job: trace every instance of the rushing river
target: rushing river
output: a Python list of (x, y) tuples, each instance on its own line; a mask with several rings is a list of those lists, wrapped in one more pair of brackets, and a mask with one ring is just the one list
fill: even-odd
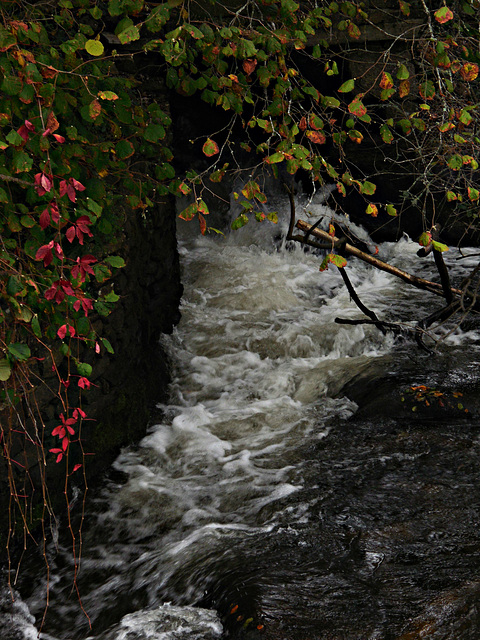
[[(201, 238), (186, 224), (181, 243), (185, 290), (181, 323), (163, 342), (173, 366), (170, 400), (161, 423), (155, 425), (138, 445), (125, 450), (118, 458), (104, 490), (90, 498), (86, 520), (79, 585), (83, 606), (92, 623), (90, 630), (72, 587), (71, 549), (51, 550), (50, 605), (41, 637), (47, 640), (206, 640), (229, 637), (280, 640), (411, 640), (424, 637), (451, 640), (480, 638), (480, 552), (479, 431), (475, 412), (467, 414), (450, 395), (440, 424), (423, 404), (414, 414), (412, 398), (403, 392), (420, 383), (450, 390), (474, 388), (479, 357), (478, 336), (474, 328), (445, 335), (438, 357), (422, 356), (410, 342), (402, 343), (368, 325), (346, 326), (333, 323), (336, 317), (361, 318), (335, 269), (319, 274), (319, 256), (282, 244), (279, 228), (252, 223), (235, 234)], [(393, 277), (351, 260), (348, 271), (361, 299), (384, 319), (413, 322), (432, 310), (425, 306), (426, 294), (413, 291)], [(14, 617), (24, 639), (35, 637), (32, 615), (42, 619), (46, 588), (40, 569), (25, 597), (29, 612), (20, 600)], [(396, 264), (409, 268), (418, 246), (406, 239), (398, 244), (381, 246), (381, 255)], [(431, 259), (425, 259), (422, 275), (434, 273)], [(455, 273), (476, 262), (474, 257), (457, 265)], [(327, 210), (319, 204), (308, 207), (316, 216)]]

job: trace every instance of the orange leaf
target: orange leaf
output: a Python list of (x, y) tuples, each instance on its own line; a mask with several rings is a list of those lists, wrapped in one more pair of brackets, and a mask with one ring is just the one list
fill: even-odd
[(410, 84), (409, 80), (402, 80), (399, 85), (399, 97), (402, 98), (406, 96), (410, 93)]
[(46, 128), (50, 130), (51, 134), (59, 128), (59, 123), (54, 114), (52, 110), (48, 115), (46, 126)]
[(389, 73), (383, 72), (382, 71), (382, 75), (380, 83), (380, 87), (383, 89), (389, 89), (393, 87), (394, 85), (392, 77)]
[(479, 66), (475, 63), (465, 63), (460, 70), (460, 74), (464, 80), (470, 82), (476, 79), (478, 75), (479, 71)]
[(248, 60), (244, 60), (242, 65), (245, 72), (247, 76), (251, 75), (255, 69), (257, 65), (257, 60), (255, 59), (246, 59)]
[(90, 117), (94, 120), (100, 115), (102, 108), (98, 100), (95, 99), (90, 103), (89, 108), (89, 113)]
[(438, 23), (443, 24), (453, 19), (454, 18), (454, 14), (453, 13), (448, 7), (444, 6), (436, 11), (434, 15), (435, 19)]
[(324, 134), (320, 132), (316, 131), (312, 131), (310, 130), (306, 132), (306, 136), (312, 141), (315, 143), (319, 144), (323, 144), (326, 142), (326, 138)]
[(200, 231), (202, 235), (206, 235), (205, 234), (207, 228), (206, 221), (204, 217), (200, 212), (198, 215), (200, 226)]

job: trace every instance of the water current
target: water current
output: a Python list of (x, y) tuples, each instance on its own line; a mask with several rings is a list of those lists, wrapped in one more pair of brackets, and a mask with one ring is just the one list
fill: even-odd
[[(233, 235), (199, 237), (190, 224), (179, 230), (185, 289), (180, 325), (162, 341), (172, 361), (170, 400), (161, 419), (140, 443), (121, 452), (105, 485), (88, 503), (79, 585), (83, 606), (93, 624), (91, 630), (72, 590), (72, 561), (70, 548), (51, 549), (50, 605), (41, 637), (45, 640), (199, 640), (264, 637), (274, 640), (411, 640), (424, 637), (448, 640), (480, 638), (480, 559), (478, 468), (478, 421), (445, 398), (445, 415), (441, 422), (423, 406), (413, 413), (413, 399), (403, 391), (421, 383), (447, 389), (474, 388), (479, 357), (478, 334), (472, 326), (444, 336), (437, 357), (421, 355), (410, 342), (400, 342), (368, 325), (335, 325), (335, 317), (360, 318), (335, 268), (319, 274), (319, 256), (282, 242), (287, 220), (287, 204), (279, 202), (280, 225), (249, 225)], [(431, 311), (425, 296), (384, 273), (352, 260), (348, 271), (361, 299), (384, 319), (414, 322)], [(20, 639), (32, 640), (45, 606), (45, 582), (40, 569), (30, 584), (14, 615)], [(381, 257), (409, 269), (419, 246), (406, 238), (396, 245), (382, 245)], [(309, 204), (312, 215), (331, 214), (321, 203)], [(421, 276), (435, 273), (431, 259), (424, 259)], [(457, 277), (476, 260), (472, 257), (454, 268)]]

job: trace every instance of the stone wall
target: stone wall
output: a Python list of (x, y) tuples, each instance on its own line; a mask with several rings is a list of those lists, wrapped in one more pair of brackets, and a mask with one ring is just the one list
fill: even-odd
[[(156, 403), (165, 400), (169, 379), (167, 358), (159, 343), (160, 334), (170, 332), (179, 319), (179, 304), (182, 291), (176, 241), (174, 202), (168, 199), (145, 217), (139, 210), (118, 212), (125, 222), (116, 253), (123, 256), (127, 264), (113, 279), (114, 291), (121, 296), (109, 317), (91, 316), (98, 334), (109, 340), (116, 353), (110, 354), (103, 349), (99, 356), (86, 349), (78, 354), (79, 360), (93, 364), (92, 387), (83, 393), (82, 405), (90, 420), (83, 422), (81, 436), (84, 449), (87, 454), (85, 467), (90, 485), (107, 469), (123, 446), (138, 440), (144, 435)], [(48, 463), (45, 468), (38, 462), (38, 448), (30, 442), (20, 426), (19, 433), (13, 434), (12, 456), (19, 464), (11, 465), (17, 486), (34, 495), (31, 526), (38, 524), (43, 508), (40, 478), (45, 474), (51, 502), (60, 515), (65, 511), (64, 485), (65, 481), (65, 463), (56, 464), (52, 454), (47, 454)], [(38, 411), (44, 423), (44, 449), (58, 445), (49, 434), (58, 423), (59, 403), (51, 390), (58, 386), (58, 379), (52, 370), (50, 357), (36, 364), (38, 375), (47, 383), (38, 387), (35, 394), (38, 403)], [(6, 461), (2, 456), (0, 463), (0, 547), (4, 551), (7, 531), (10, 494)], [(29, 418), (27, 405), (17, 408), (27, 431), (36, 428)], [(11, 525), (21, 543), (23, 539), (23, 524), (17, 514), (17, 522)], [(79, 444), (72, 443), (72, 463), (81, 461)], [(72, 390), (72, 406), (78, 406), (78, 392), (76, 388)], [(78, 478), (72, 477), (71, 484), (82, 488), (81, 471)], [(60, 356), (55, 358), (61, 372), (67, 363)], [(4, 408), (1, 424), (5, 427), (8, 417)], [(21, 464), (28, 468), (27, 483)]]

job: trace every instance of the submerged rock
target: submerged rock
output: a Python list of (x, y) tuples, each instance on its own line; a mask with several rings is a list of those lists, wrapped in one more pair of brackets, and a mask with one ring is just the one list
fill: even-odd
[(135, 612), (124, 617), (119, 624), (100, 636), (95, 640), (214, 640), (221, 637), (223, 629), (215, 611), (193, 607), (173, 606), (166, 604), (152, 610)]

